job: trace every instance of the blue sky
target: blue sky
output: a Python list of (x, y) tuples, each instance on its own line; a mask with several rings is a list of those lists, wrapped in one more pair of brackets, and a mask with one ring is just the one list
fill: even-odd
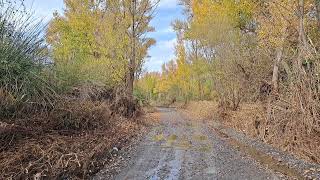
[[(171, 26), (171, 22), (177, 19), (183, 19), (182, 11), (182, 7), (178, 5), (178, 0), (161, 0), (159, 6), (157, 10), (154, 18), (151, 23), (151, 25), (156, 28), (156, 32), (152, 32), (149, 36), (157, 40), (157, 44), (150, 49), (149, 54), (151, 56), (147, 61), (144, 68), (148, 71), (160, 71), (163, 63), (168, 61), (174, 58), (174, 45), (176, 41), (176, 35)], [(36, 17), (43, 18), (48, 22), (52, 17), (53, 12), (57, 10), (58, 12), (62, 13), (64, 7), (63, 0), (26, 0), (25, 2), (28, 9), (32, 9), (35, 13)]]

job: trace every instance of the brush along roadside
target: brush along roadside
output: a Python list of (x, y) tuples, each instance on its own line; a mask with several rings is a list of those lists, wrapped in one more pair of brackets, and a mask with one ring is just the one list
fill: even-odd
[(126, 118), (119, 114), (111, 112), (112, 104), (106, 102), (85, 100), (77, 100), (73, 99), (60, 102), (56, 104), (54, 109), (47, 113), (37, 114), (31, 115), (26, 118), (14, 119), (2, 119), (0, 122), (0, 179), (36, 179), (45, 177), (52, 179), (62, 179), (66, 178), (79, 179), (86, 179), (97, 172), (106, 164), (112, 155), (109, 151), (116, 147), (119, 149), (126, 145), (139, 134), (145, 131), (149, 123), (144, 116), (131, 118)]
[(309, 132), (303, 129), (303, 121), (299, 121), (299, 118), (304, 118), (294, 112), (288, 113), (282, 116), (278, 115), (276, 119), (281, 119), (281, 121), (277, 120), (267, 123), (266, 108), (264, 104), (260, 103), (243, 104), (238, 110), (234, 111), (221, 107), (220, 107), (218, 103), (209, 101), (202, 101), (198, 102), (190, 102), (183, 111), (188, 114), (197, 119), (206, 120), (217, 120), (227, 126), (235, 129), (251, 137), (258, 139), (284, 151), (291, 153), (297, 157), (313, 163), (320, 163), (320, 139), (319, 132), (313, 131)]

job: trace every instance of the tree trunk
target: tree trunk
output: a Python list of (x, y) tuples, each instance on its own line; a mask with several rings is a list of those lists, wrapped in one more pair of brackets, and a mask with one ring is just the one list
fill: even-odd
[(308, 48), (308, 43), (306, 37), (304, 23), (304, 0), (299, 0), (299, 35), (299, 49), (297, 63), (297, 72), (298, 70), (300, 74), (303, 70), (302, 68), (303, 60), (304, 58), (302, 57), (306, 55)]
[(278, 85), (279, 73), (279, 65), (281, 61), (283, 52), (283, 47), (279, 47), (277, 50), (276, 55), (276, 57), (273, 68), (272, 85), (273, 91), (275, 91), (277, 93), (279, 89)]
[(133, 98), (134, 80), (135, 78), (134, 75), (134, 69), (133, 71), (131, 67), (129, 67), (129, 71), (127, 77), (127, 95), (129, 98)]
[(282, 56), (283, 56), (284, 42), (286, 38), (286, 27), (284, 27), (282, 31), (281, 43), (279, 47), (277, 48), (276, 53), (276, 58), (274, 62), (273, 70), (272, 83), (272, 89), (274, 93), (278, 93), (279, 89), (278, 81), (279, 79), (279, 65), (281, 64)]
[(283, 58), (284, 43), (287, 36), (287, 27), (283, 27), (281, 34), (280, 46), (278, 48), (277, 46), (276, 54), (276, 58), (274, 62), (273, 70), (272, 83), (272, 88), (271, 95), (270, 93), (268, 98), (267, 105), (267, 120), (265, 125), (265, 129), (263, 133), (263, 138), (266, 138), (267, 133), (268, 129), (267, 130), (269, 122), (271, 122), (272, 116), (272, 104), (274, 96), (273, 95), (278, 93), (279, 91), (279, 65), (281, 64), (282, 56)]
[(136, 0), (132, 0), (132, 22), (132, 28), (131, 45), (131, 55), (129, 63), (129, 68), (127, 78), (127, 93), (128, 97), (133, 99), (133, 93), (135, 76), (136, 62), (136, 16), (137, 1)]

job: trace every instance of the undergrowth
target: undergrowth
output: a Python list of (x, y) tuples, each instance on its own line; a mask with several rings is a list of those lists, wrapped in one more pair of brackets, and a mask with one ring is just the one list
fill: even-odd
[(114, 113), (110, 110), (112, 103), (105, 101), (95, 101), (87, 99), (72, 99), (68, 98), (61, 100), (55, 105), (54, 109), (46, 113), (29, 115), (27, 118), (4, 119), (0, 124), (0, 179), (25, 179), (42, 178), (59, 179), (63, 178), (82, 179), (86, 179), (98, 171), (110, 158), (109, 151), (114, 147), (120, 148), (128, 144), (131, 139), (141, 133), (141, 131), (145, 126), (145, 122), (124, 117), (122, 114)]
[(309, 132), (303, 128), (303, 118), (298, 111), (288, 111), (285, 115), (281, 109), (275, 109), (274, 114), (280, 119), (267, 123), (266, 105), (262, 103), (245, 103), (236, 111), (221, 107), (218, 103), (210, 101), (201, 101), (199, 102), (191, 102), (185, 107), (192, 116), (200, 119), (209, 120), (219, 120), (224, 124), (240, 131), (251, 137), (257, 138), (278, 148), (291, 153), (310, 162), (316, 163), (320, 162), (320, 137), (316, 130)]
[(59, 86), (61, 80), (54, 71), (53, 61), (48, 55), (49, 49), (46, 45), (44, 38), (44, 24), (40, 21), (35, 21), (31, 15), (23, 13), (10, 6), (5, 9), (0, 0), (0, 125), (0, 179), (87, 179), (105, 165), (111, 155), (108, 151), (114, 147), (120, 148), (128, 144), (131, 139), (139, 134), (146, 124), (136, 120), (142, 112), (138, 102), (124, 95), (122, 90), (115, 87), (107, 88), (90, 82), (67, 88)]

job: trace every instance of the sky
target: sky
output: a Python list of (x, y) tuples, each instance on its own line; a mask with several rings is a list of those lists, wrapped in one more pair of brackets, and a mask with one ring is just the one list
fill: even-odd
[[(149, 52), (150, 58), (146, 59), (145, 69), (150, 72), (153, 71), (161, 71), (161, 67), (163, 63), (168, 61), (174, 58), (174, 48), (176, 41), (176, 35), (171, 26), (171, 22), (177, 19), (183, 19), (183, 13), (182, 7), (178, 5), (178, 0), (161, 0), (159, 5), (154, 16), (155, 16), (151, 23), (151, 25), (157, 30), (149, 34), (148, 36), (153, 38), (157, 41), (156, 45), (150, 48)], [(27, 9), (32, 9), (34, 12), (36, 17), (42, 18), (46, 21), (49, 21), (52, 17), (53, 12), (58, 11), (59, 13), (63, 13), (64, 5), (63, 0), (25, 0), (25, 2)]]

